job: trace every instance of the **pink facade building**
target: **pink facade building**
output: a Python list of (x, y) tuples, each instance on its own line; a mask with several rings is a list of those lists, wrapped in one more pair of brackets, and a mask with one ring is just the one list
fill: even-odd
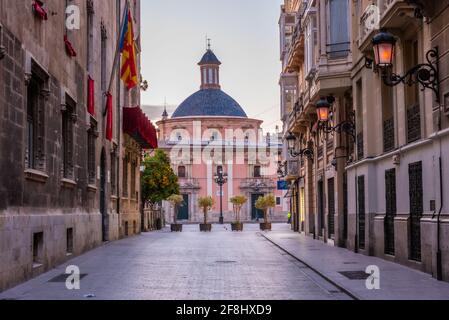
[[(203, 215), (197, 204), (198, 197), (213, 196), (215, 204), (209, 216), (211, 222), (219, 222), (221, 197), (224, 222), (233, 222), (233, 210), (230, 198), (236, 195), (245, 195), (249, 200), (242, 210), (241, 216), (244, 221), (256, 221), (263, 214), (253, 206), (259, 196), (271, 193), (276, 196), (276, 207), (271, 210), (270, 217), (273, 221), (286, 221), (289, 204), (289, 199), (285, 197), (285, 191), (277, 190), (277, 154), (281, 147), (276, 135), (263, 135), (261, 128), (262, 121), (248, 118), (242, 107), (232, 98), (221, 90), (219, 71), (221, 63), (209, 48), (199, 63), (201, 74), (201, 89), (189, 97), (178, 107), (171, 117), (164, 111), (162, 120), (157, 123), (159, 134), (159, 145), (170, 157), (173, 169), (179, 177), (180, 191), (184, 198), (185, 205), (179, 209), (178, 216), (179, 221), (196, 223), (202, 221)], [(220, 169), (227, 174), (228, 180), (224, 187), (220, 197), (220, 188), (216, 183), (214, 177)], [(167, 222), (173, 221), (174, 211), (167, 202), (164, 206)]]

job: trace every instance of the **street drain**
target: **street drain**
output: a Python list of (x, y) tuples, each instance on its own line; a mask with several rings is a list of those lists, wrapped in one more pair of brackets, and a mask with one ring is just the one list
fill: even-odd
[(237, 261), (226, 260), (223, 260), (219, 261), (215, 261), (215, 263), (224, 264), (228, 264), (237, 263)]
[(343, 262), (344, 265), (347, 265), (358, 264), (358, 262)]
[[(71, 275), (69, 274), (61, 274), (49, 280), (48, 282), (55, 283), (62, 283), (66, 282), (67, 278)], [(80, 274), (80, 279), (81, 279), (88, 275), (86, 274)]]
[(347, 278), (351, 280), (366, 280), (370, 275), (368, 274), (364, 271), (340, 271), (342, 272), (338, 272)]

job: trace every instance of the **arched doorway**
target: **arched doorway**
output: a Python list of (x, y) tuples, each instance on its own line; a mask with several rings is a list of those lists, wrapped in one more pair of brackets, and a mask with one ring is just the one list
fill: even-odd
[(106, 202), (106, 154), (104, 149), (103, 149), (101, 154), (100, 169), (100, 210), (102, 217), (102, 241), (107, 241), (109, 240), (108, 233), (108, 218)]

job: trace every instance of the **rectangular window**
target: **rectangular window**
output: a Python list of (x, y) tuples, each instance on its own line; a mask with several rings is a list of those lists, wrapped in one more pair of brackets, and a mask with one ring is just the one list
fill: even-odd
[(43, 263), (43, 232), (33, 233), (33, 245), (32, 250), (33, 260), (33, 264), (35, 264), (39, 265)]
[(256, 178), (260, 178), (261, 176), (261, 167), (259, 166), (254, 166), (254, 175), (252, 175)]
[(97, 127), (96, 123), (93, 121), (91, 121), (91, 125), (88, 131), (88, 141), (87, 145), (88, 149), (88, 183), (91, 184), (95, 184), (96, 180), (96, 140), (98, 136)]
[(281, 204), (281, 198), (280, 197), (276, 197), (276, 206), (280, 206)]
[[(405, 86), (406, 100), (406, 106), (407, 110), (406, 114), (407, 118), (407, 143), (411, 143), (420, 139), (421, 139), (421, 110), (419, 100), (419, 84), (413, 84), (410, 86)], [(414, 41), (405, 43), (405, 59), (407, 70), (419, 64), (418, 51), (418, 40)]]
[(93, 26), (94, 26), (93, 20), (94, 16), (94, 11), (93, 0), (87, 0), (86, 6), (87, 8), (87, 17), (86, 21), (87, 25), (86, 27), (87, 35), (87, 62), (86, 60), (87, 65), (87, 69), (90, 74), (92, 73), (93, 55), (93, 42), (94, 30)]
[(136, 172), (137, 162), (135, 161), (134, 160), (131, 164), (131, 197), (132, 199), (136, 199)]
[(123, 196), (126, 197), (128, 196), (128, 163), (129, 165), (128, 159), (126, 156), (123, 160), (123, 178), (122, 180)]
[(365, 194), (365, 177), (360, 175), (357, 179), (357, 187), (358, 199), (357, 197), (358, 203), (358, 245), (360, 249), (365, 249)]
[(329, 14), (330, 16), (328, 28), (329, 39), (327, 51), (331, 59), (336, 58), (342, 58), (347, 56), (349, 52), (350, 48), (349, 34), (348, 19), (349, 8), (348, 7), (348, 0), (329, 0)]
[(74, 179), (73, 160), (73, 153), (74, 145), (73, 141), (74, 137), (74, 130), (73, 130), (75, 118), (75, 108), (76, 110), (75, 102), (66, 94), (66, 100), (65, 104), (62, 108), (62, 145), (63, 167), (63, 177), (69, 179)]
[(383, 128), (383, 146), (384, 152), (389, 152), (395, 148), (395, 128), (393, 110), (394, 110), (393, 95), (393, 87), (385, 85), (382, 81), (381, 87), (382, 95), (382, 106)]
[(32, 61), (31, 76), (27, 86), (27, 138), (26, 161), (26, 167), (32, 169), (45, 170), (45, 139), (45, 100), (44, 95), (49, 92), (46, 88), (46, 83), (48, 80), (48, 76)]
[(100, 64), (101, 70), (101, 88), (103, 92), (106, 92), (107, 88), (107, 72), (106, 68), (107, 60), (107, 33), (106, 28), (103, 23), (101, 26), (101, 43), (100, 52), (101, 58), (100, 56), (101, 62), (101, 66)]
[(117, 172), (117, 157), (115, 152), (112, 152), (111, 155), (111, 194), (113, 195), (117, 195), (117, 178), (116, 180)]
[(68, 254), (72, 254), (73, 252), (73, 228), (68, 228), (66, 231), (66, 253)]
[(334, 178), (330, 178), (332, 179), (328, 179), (328, 235), (330, 238), (334, 238), (335, 232), (335, 182)]
[(208, 83), (211, 84), (213, 83), (213, 69), (209, 68), (211, 69), (207, 69), (209, 70), (208, 79)]
[(308, 76), (310, 72), (315, 66), (316, 55), (317, 37), (316, 18), (313, 16), (311, 16), (308, 23), (305, 28), (305, 48), (306, 52), (305, 63), (306, 76)]
[(357, 115), (356, 113), (357, 123), (357, 133), (356, 137), (357, 143), (356, 142), (357, 154), (357, 159), (361, 161), (364, 157), (364, 147), (363, 126), (364, 128), (363, 121), (364, 117), (363, 112), (363, 90), (362, 81), (361, 79), (356, 82), (356, 98), (357, 104), (356, 109)]

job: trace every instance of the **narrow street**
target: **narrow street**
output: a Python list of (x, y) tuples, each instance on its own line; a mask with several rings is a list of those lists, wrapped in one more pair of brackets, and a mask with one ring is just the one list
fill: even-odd
[[(184, 233), (171, 233), (166, 230), (159, 232), (149, 233), (110, 243), (71, 260), (65, 264), (38, 277), (0, 294), (0, 299), (65, 299), (118, 299), (151, 299), (200, 300), (204, 299), (233, 300), (255, 299), (280, 300), (294, 299), (307, 300), (339, 300), (351, 298), (313, 271), (288, 254), (278, 248), (260, 234), (258, 225), (245, 225), (245, 231), (241, 233), (230, 232), (227, 225), (213, 225), (213, 233), (200, 233), (197, 225), (184, 225)], [(67, 265), (79, 266), (82, 277), (80, 290), (66, 290), (65, 281), (54, 282), (54, 278), (64, 273)], [(273, 231), (288, 231), (288, 224), (273, 225)], [(85, 298), (91, 293), (95, 297)]]

